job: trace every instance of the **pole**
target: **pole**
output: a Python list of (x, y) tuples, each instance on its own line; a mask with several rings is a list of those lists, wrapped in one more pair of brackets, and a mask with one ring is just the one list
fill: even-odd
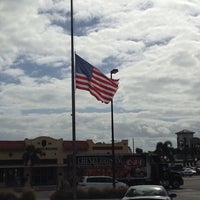
[[(111, 132), (112, 148), (112, 171), (113, 183), (113, 187), (114, 189), (116, 185), (115, 182), (116, 177), (115, 174), (115, 151), (114, 136), (114, 124), (113, 109), (113, 98), (111, 101)], [(118, 72), (118, 69), (113, 69), (110, 73), (110, 77), (112, 80), (112, 74), (114, 74)]]
[(74, 200), (77, 199), (76, 181), (76, 135), (75, 112), (75, 79), (74, 58), (74, 36), (73, 38), (74, 32), (73, 14), (73, 0), (71, 0), (71, 81), (72, 99), (72, 145), (73, 157), (72, 155), (73, 170), (72, 175), (73, 173), (73, 198)]
[(111, 132), (112, 136), (111, 134), (112, 140), (112, 171), (113, 183), (113, 187), (114, 189), (116, 185), (115, 182), (115, 152), (114, 137), (114, 126), (113, 111), (113, 100), (111, 100)]

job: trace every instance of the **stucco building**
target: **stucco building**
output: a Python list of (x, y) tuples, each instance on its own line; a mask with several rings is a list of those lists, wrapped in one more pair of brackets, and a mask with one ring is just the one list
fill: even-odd
[[(19, 186), (19, 187), (24, 186), (58, 185), (60, 181), (64, 179), (68, 179), (70, 175), (69, 162), (70, 156), (73, 152), (73, 145), (72, 141), (68, 141), (61, 139), (57, 139), (45, 136), (41, 136), (33, 139), (26, 139), (22, 141), (0, 141), (0, 187)], [(108, 143), (95, 143), (91, 140), (84, 141), (76, 141), (76, 145), (77, 155), (83, 155), (112, 154), (112, 145)], [(130, 149), (128, 145), (128, 140), (124, 140), (115, 143), (115, 154), (126, 154), (131, 153)], [(35, 151), (37, 149), (37, 157), (39, 157), (39, 160), (36, 159), (31, 161), (30, 157), (34, 152), (28, 152), (27, 147), (33, 146)], [(25, 161), (25, 157), (27, 158)]]
[(187, 130), (183, 130), (181, 131), (176, 133), (177, 137), (177, 147), (178, 149), (182, 149), (186, 147), (190, 148), (195, 147), (200, 147), (200, 138), (194, 137), (195, 132)]
[(185, 165), (192, 164), (196, 164), (197, 161), (200, 160), (200, 138), (196, 137), (194, 137), (195, 132), (187, 130), (183, 130), (176, 133), (177, 137), (177, 148), (181, 153), (176, 155), (177, 159), (182, 160)]

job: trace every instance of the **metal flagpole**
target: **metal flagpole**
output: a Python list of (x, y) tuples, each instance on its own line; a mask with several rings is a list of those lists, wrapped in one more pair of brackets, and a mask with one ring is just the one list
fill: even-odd
[(77, 181), (76, 176), (76, 132), (75, 109), (75, 74), (74, 57), (74, 36), (73, 38), (74, 32), (73, 34), (74, 30), (73, 15), (73, 0), (71, 0), (71, 81), (72, 99), (72, 138), (73, 140), (72, 144), (73, 156), (72, 160), (73, 158), (72, 164), (73, 162), (73, 199), (77, 199), (77, 190), (76, 185)]
[[(114, 124), (113, 109), (113, 99), (112, 97), (111, 104), (111, 130), (112, 146), (112, 168), (113, 184), (113, 188), (117, 187), (116, 186), (115, 181), (116, 176), (115, 175), (115, 151), (114, 136)], [(111, 81), (112, 79), (112, 74), (116, 74), (118, 71), (118, 69), (113, 69), (114, 70), (111, 70), (110, 75)]]

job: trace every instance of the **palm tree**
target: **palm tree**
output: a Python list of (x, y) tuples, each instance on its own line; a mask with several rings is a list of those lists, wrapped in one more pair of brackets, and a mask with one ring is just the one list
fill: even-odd
[(36, 149), (34, 145), (28, 145), (25, 150), (24, 154), (23, 155), (23, 160), (25, 165), (31, 165), (31, 166), (37, 163), (40, 159), (38, 155), (39, 154), (41, 154), (41, 150), (37, 148)]
[(136, 148), (136, 153), (138, 154), (142, 154), (143, 153), (143, 149), (139, 148)]
[(37, 163), (38, 163), (40, 159), (38, 155), (42, 153), (40, 149), (34, 147), (36, 146), (32, 145), (28, 145), (26, 148), (24, 153), (22, 157), (23, 160), (25, 165), (30, 167), (28, 168), (27, 169), (27, 173), (25, 177), (26, 181), (25, 181), (28, 185), (32, 185), (32, 166)]
[(163, 143), (162, 142), (158, 142), (156, 146), (156, 148), (155, 152), (158, 156), (159, 154), (159, 157), (163, 157), (164, 152), (163, 151)]
[(163, 149), (165, 153), (165, 157), (166, 156), (168, 161), (173, 162), (174, 162), (174, 148), (172, 146), (172, 142), (170, 141), (165, 141), (163, 145)]
[(174, 148), (172, 146), (172, 142), (170, 141), (165, 141), (164, 143), (160, 142), (157, 143), (155, 152), (161, 159), (162, 160), (173, 162), (174, 162)]

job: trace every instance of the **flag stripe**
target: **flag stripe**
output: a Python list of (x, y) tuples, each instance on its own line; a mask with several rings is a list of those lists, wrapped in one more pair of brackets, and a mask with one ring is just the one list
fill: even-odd
[(109, 80), (106, 76), (107, 79), (105, 79), (105, 77), (100, 76), (96, 76), (96, 70), (94, 70), (94, 75), (92, 81), (95, 82), (95, 83), (100, 85), (100, 86), (105, 88), (106, 89), (116, 91), (116, 87), (118, 87), (118, 85), (110, 79)]
[(103, 102), (104, 103), (109, 103), (112, 99), (118, 88), (118, 81), (120, 80), (115, 79), (111, 79), (106, 76), (97, 69), (83, 59), (77, 55), (76, 56), (76, 88), (88, 91), (98, 100)]
[(79, 75), (76, 75), (76, 87), (80, 89), (83, 87), (83, 88), (87, 88), (89, 91), (90, 87), (92, 90), (96, 90), (96, 92), (97, 92), (103, 97), (110, 99), (110, 97), (111, 97), (115, 94), (115, 90), (112, 89), (103, 85), (94, 79), (94, 81), (92, 78), (91, 82), (88, 82), (87, 78), (83, 76)]
[[(89, 82), (84, 78), (78, 79), (80, 78), (77, 78), (76, 83), (76, 88), (89, 91), (92, 95), (96, 97), (99, 101), (103, 101), (104, 102), (105, 100), (105, 103), (109, 103), (112, 99), (112, 97), (114, 93), (112, 94), (102, 90), (95, 86)], [(78, 77), (77, 75), (76, 77)]]

